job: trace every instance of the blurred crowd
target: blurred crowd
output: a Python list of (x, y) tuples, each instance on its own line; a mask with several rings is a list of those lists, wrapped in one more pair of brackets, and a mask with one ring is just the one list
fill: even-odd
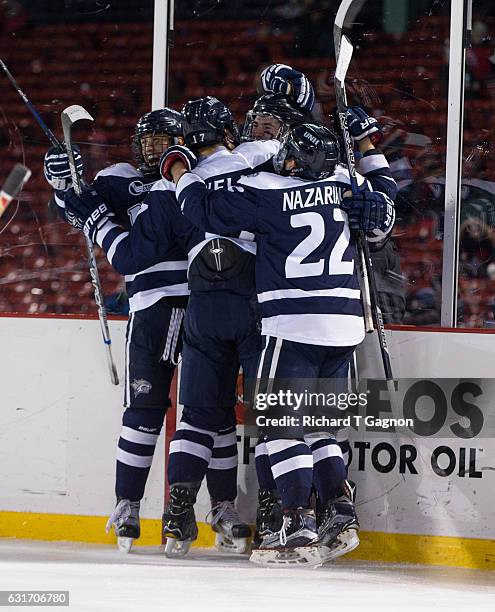
[[(350, 67), (348, 94), (350, 103), (359, 104), (379, 119), (386, 135), (382, 144), (399, 186), (394, 247), (400, 254), (401, 268), (390, 281), (406, 292), (406, 312), (403, 323), (415, 325), (438, 325), (440, 321), (445, 180), (448, 48), (448, 16), (423, 16), (401, 35), (388, 35), (376, 28), (361, 28), (356, 61)], [(136, 23), (93, 22), (76, 25), (39, 24), (30, 22), (25, 3), (15, 0), (0, 0), (3, 15), (0, 53), (52, 129), (59, 131), (59, 112), (71, 103), (82, 104), (95, 118), (95, 129), (80, 136), (88, 178), (110, 162), (130, 160), (130, 140), (136, 119), (151, 106), (152, 20)], [(189, 99), (209, 93), (228, 103), (240, 123), (254, 100), (254, 84), (261, 68), (272, 62), (290, 63), (306, 73), (316, 86), (320, 116), (328, 116), (334, 107), (332, 22), (338, 3), (294, 0), (267, 3), (260, 0), (249, 4), (259, 17), (236, 22), (228, 20), (229, 11), (246, 3), (188, 2), (194, 18), (186, 19), (182, 3), (171, 53), (170, 104), (178, 108)], [(50, 193), (42, 178), (41, 159), (48, 143), (13, 88), (4, 80), (0, 110), (0, 173), (5, 177), (12, 163), (22, 160), (32, 168), (34, 175), (20, 201), (4, 216), (0, 230), (0, 311), (47, 312), (91, 312), (91, 287), (80, 259), (80, 238), (51, 217), (46, 205)], [(473, 22), (472, 46), (467, 52), (462, 193), (459, 253), (459, 326), (478, 327), (494, 325), (495, 289), (495, 169), (491, 120), (495, 110), (495, 59), (494, 22)], [(120, 294), (121, 280), (100, 256), (105, 288), (119, 312), (126, 305)], [(103, 6), (102, 2), (78, 3), (79, 12)], [(212, 20), (215, 10), (224, 9), (223, 21)]]

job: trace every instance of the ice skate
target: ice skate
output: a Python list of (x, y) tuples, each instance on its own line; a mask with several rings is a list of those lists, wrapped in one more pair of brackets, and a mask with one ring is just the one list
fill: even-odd
[(355, 485), (347, 480), (343, 482), (341, 495), (335, 499), (329, 501), (325, 508), (323, 508), (319, 514), (319, 526), (318, 531), (319, 537), (318, 550), (322, 563), (328, 562), (353, 550), (359, 545), (359, 539), (358, 535), (359, 525), (355, 510), (354, 500), (355, 498)]
[(253, 563), (266, 566), (283, 565), (304, 565), (308, 566), (320, 564), (320, 559), (315, 553), (313, 546), (318, 540), (318, 535), (315, 516), (313, 511), (309, 509), (298, 509), (296, 510), (284, 511), (281, 527), (279, 531), (268, 533), (261, 538), (260, 547), (252, 552), (250, 559)]
[(215, 547), (221, 552), (229, 552), (237, 554), (243, 554), (249, 551), (249, 540), (251, 536), (251, 528), (245, 523), (244, 523), (235, 509), (233, 502), (227, 501), (221, 502), (212, 502), (212, 509), (208, 516), (212, 516), (210, 524), (213, 530), (216, 534), (215, 541)]
[(262, 540), (265, 536), (279, 531), (282, 525), (282, 512), (279, 500), (275, 491), (268, 489), (259, 489), (258, 494), (258, 504), (256, 520), (256, 528), (253, 540), (253, 549), (258, 549)]
[(132, 547), (134, 540), (140, 537), (140, 522), (139, 517), (140, 501), (131, 501), (127, 499), (119, 499), (116, 501), (118, 502), (113, 512), (109, 518), (106, 525), (107, 534), (113, 526), (117, 540), (118, 549), (122, 552), (129, 553)]
[(193, 541), (196, 540), (198, 533), (193, 506), (196, 500), (196, 491), (184, 486), (172, 486), (170, 490), (170, 500), (162, 517), (163, 533), (166, 538), (165, 550), (165, 554), (168, 558), (181, 557), (187, 554)]

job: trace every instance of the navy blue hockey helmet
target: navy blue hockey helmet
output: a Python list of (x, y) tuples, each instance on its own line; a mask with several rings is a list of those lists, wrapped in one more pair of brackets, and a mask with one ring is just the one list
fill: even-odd
[[(291, 104), (287, 97), (282, 94), (276, 94), (270, 93), (262, 96), (257, 99), (252, 109), (247, 113), (242, 136), (243, 141), (257, 140), (274, 138), (275, 139), (281, 140), (288, 131), (290, 127), (309, 121), (309, 117)], [(263, 118), (269, 119), (275, 117), (276, 125), (262, 126)]]
[(132, 143), (134, 157), (139, 168), (143, 174), (153, 174), (158, 172), (158, 164), (161, 154), (165, 151), (167, 147), (173, 144), (179, 144), (179, 138), (183, 136), (183, 116), (179, 112), (169, 108), (164, 108), (146, 113), (139, 120), (136, 125)]
[(188, 101), (182, 109), (182, 113), (185, 119), (184, 126), (184, 136), (185, 144), (192, 149), (196, 149), (205, 146), (216, 144), (223, 144), (235, 146), (239, 143), (239, 132), (232, 114), (228, 107), (216, 98), (211, 96), (208, 96), (194, 100)]
[(283, 139), (281, 147), (274, 159), (274, 167), (278, 173), (283, 174), (285, 161), (292, 159), (296, 164), (296, 168), (289, 174), (308, 180), (317, 180), (325, 178), (331, 174), (340, 160), (340, 146), (338, 138), (334, 132), (327, 127), (306, 123), (292, 128)]

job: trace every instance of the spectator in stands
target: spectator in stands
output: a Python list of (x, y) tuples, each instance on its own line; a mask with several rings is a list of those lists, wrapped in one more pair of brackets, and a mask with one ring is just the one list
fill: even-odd
[(3, 0), (0, 4), (0, 32), (7, 34), (18, 33), (28, 24), (29, 16), (27, 11), (21, 2), (17, 0)]
[(439, 324), (440, 320), (440, 292), (431, 287), (426, 287), (409, 294), (407, 300), (407, 310), (403, 322), (404, 324), (425, 326)]
[(492, 240), (493, 229), (488, 226), (483, 220), (477, 217), (468, 217), (462, 224), (460, 230), (460, 247), (461, 275), (475, 278), (478, 277), (486, 277), (488, 264), (492, 262), (494, 258), (494, 248)]

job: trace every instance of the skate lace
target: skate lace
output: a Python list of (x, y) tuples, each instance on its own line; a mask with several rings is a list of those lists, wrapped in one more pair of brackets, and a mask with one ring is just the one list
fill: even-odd
[(285, 546), (287, 542), (287, 535), (286, 531), (290, 526), (292, 523), (292, 518), (289, 516), (285, 515), (283, 518), (283, 523), (280, 531), (280, 535), (279, 538), (281, 546)]
[(209, 523), (212, 527), (222, 520), (229, 523), (233, 526), (242, 523), (239, 515), (235, 509), (232, 502), (228, 501), (222, 501), (214, 505), (208, 513), (206, 517), (207, 523), (210, 516), (212, 517)]
[(124, 524), (130, 517), (132, 513), (131, 501), (127, 499), (122, 499), (117, 505), (112, 513), (109, 518), (106, 525), (106, 532), (108, 533), (113, 525), (118, 528)]

